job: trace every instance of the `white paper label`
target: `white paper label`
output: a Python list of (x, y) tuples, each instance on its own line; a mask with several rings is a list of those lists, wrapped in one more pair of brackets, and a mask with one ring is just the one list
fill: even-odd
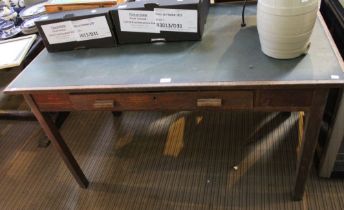
[(339, 75), (331, 75), (331, 79), (336, 80), (340, 79)]
[(42, 28), (48, 40), (49, 44), (54, 44), (70, 42), (77, 41), (81, 41), (111, 37), (112, 35), (107, 22), (105, 16), (98, 17), (90, 18), (80, 20), (72, 21), (64, 21), (64, 22), (42, 25)]
[(120, 24), (121, 31), (134, 32), (158, 33), (160, 32), (156, 26), (155, 18), (155, 15), (153, 11), (148, 11), (128, 10), (120, 10), (118, 11)]
[(160, 31), (186, 32), (197, 33), (198, 29), (198, 15), (197, 10), (171, 9), (167, 9), (155, 8), (154, 11), (124, 10), (118, 10), (121, 31), (132, 32), (156, 33), (160, 33)]
[(76, 36), (74, 28), (71, 22), (72, 21), (63, 21), (65, 22), (54, 23), (52, 24), (42, 25), (42, 28), (47, 39), (50, 45), (51, 44), (55, 44), (69, 42), (76, 41)]
[(197, 10), (172, 9), (167, 9), (155, 8), (154, 10), (156, 18), (156, 24), (160, 31), (165, 31), (184, 32), (188, 32), (197, 33), (198, 26), (197, 21)]
[(118, 9), (122, 9), (127, 7), (127, 5), (126, 4), (122, 4), (118, 6)]
[(160, 81), (160, 83), (171, 83), (171, 78), (161, 78)]
[(109, 37), (113, 36), (112, 35), (107, 22), (105, 16), (98, 16), (100, 17), (89, 18), (75, 21), (71, 21), (76, 31), (77, 37), (77, 41), (82, 41), (95, 39), (99, 39)]

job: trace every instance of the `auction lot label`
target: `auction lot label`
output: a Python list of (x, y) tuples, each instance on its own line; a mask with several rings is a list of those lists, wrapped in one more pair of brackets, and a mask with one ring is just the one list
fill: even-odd
[(71, 21), (67, 21), (56, 23), (49, 24), (41, 26), (47, 39), (50, 44), (56, 44), (70, 42), (79, 41), (83, 41), (102, 38), (111, 37), (112, 35), (105, 16), (99, 16), (101, 17), (88, 18), (79, 20)]
[(198, 29), (198, 14), (197, 10), (171, 9), (154, 8), (154, 11), (130, 10), (118, 10), (121, 31), (132, 32), (155, 33), (160, 33), (160, 31), (184, 32), (197, 33)]
[(162, 9), (156, 8), (154, 10), (156, 18), (156, 24), (160, 31), (165, 31), (186, 32), (190, 32), (197, 33), (197, 25), (198, 27), (197, 20), (197, 11), (195, 10), (172, 9)]
[(119, 16), (120, 24), (121, 31), (134, 32), (158, 33), (160, 32), (156, 26), (155, 15), (153, 11), (149, 11), (129, 10), (119, 10), (118, 12)]

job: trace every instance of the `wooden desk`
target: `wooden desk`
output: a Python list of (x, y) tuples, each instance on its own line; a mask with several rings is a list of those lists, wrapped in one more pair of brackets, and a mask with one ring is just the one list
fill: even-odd
[(291, 60), (277, 60), (267, 57), (261, 52), (257, 33), (254, 5), (248, 8), (248, 27), (240, 29), (241, 17), (241, 6), (221, 5), (210, 9), (205, 32), (202, 42), (182, 42), (178, 43), (130, 45), (107, 49), (97, 49), (55, 53), (42, 52), (6, 89), (7, 94), (23, 94), (43, 129), (52, 141), (72, 174), (81, 187), (88, 187), (88, 181), (64, 141), (61, 135), (46, 112), (107, 110), (115, 111), (136, 110), (236, 110), (247, 109), (259, 111), (305, 111), (307, 119), (303, 143), (299, 149), (299, 153), (293, 197), (296, 201), (302, 199), (308, 174), (310, 170), (328, 92), (330, 88), (342, 88), (344, 84), (344, 74), (329, 42), (320, 22), (316, 23), (310, 51), (306, 56)]

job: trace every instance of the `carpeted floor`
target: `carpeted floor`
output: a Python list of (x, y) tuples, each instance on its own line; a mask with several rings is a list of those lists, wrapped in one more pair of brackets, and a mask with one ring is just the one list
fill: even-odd
[(319, 179), (314, 168), (308, 183), (304, 200), (300, 202), (291, 202), (295, 164), (295, 146), (297, 139), (297, 114), (289, 117), (276, 113), (230, 112), (125, 112), (119, 117), (115, 117), (109, 112), (79, 112), (71, 114), (60, 130), (91, 183), (88, 189), (80, 189), (52, 146), (45, 148), (38, 148), (38, 140), (45, 137), (36, 122), (0, 121), (0, 209), (274, 209), (344, 209), (344, 181), (337, 179)]

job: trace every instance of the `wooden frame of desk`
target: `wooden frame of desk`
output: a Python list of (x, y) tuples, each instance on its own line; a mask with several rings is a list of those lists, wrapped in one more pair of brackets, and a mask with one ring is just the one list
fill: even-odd
[(200, 88), (203, 90), (188, 90), (168, 91), (158, 88), (154, 91), (114, 92), (108, 89), (93, 90), (89, 92), (76, 92), (70, 93), (66, 91), (46, 92), (39, 92), (24, 95), (26, 100), (45, 132), (59, 152), (68, 168), (80, 186), (86, 188), (88, 185), (88, 181), (63, 139), (47, 112), (74, 111), (85, 110), (89, 111), (98, 110), (120, 111), (137, 110), (149, 111), (162, 110), (238, 110), (273, 111), (305, 111), (307, 116), (305, 131), (303, 137), (303, 141), (299, 148), (299, 156), (297, 166), (296, 179), (293, 194), (293, 199), (298, 200), (302, 199), (306, 182), (312, 163), (314, 153), (317, 143), (317, 138), (319, 131), (329, 89), (325, 87), (320, 87), (316, 86), (297, 88), (293, 86), (267, 88), (263, 86), (245, 87), (225, 89), (225, 85), (217, 91), (210, 87)]
[(333, 42), (328, 42), (328, 34), (319, 21), (316, 24), (313, 35), (313, 44), (307, 56), (285, 61), (276, 60), (266, 57), (260, 50), (258, 35), (253, 21), (249, 21), (245, 29), (240, 29), (241, 15), (241, 6), (222, 5), (210, 9), (202, 42), (185, 42), (162, 45), (131, 45), (108, 49), (98, 49), (50, 54), (45, 51), (6, 88), (5, 92), (11, 94), (23, 94), (44, 131), (51, 140), (70, 171), (80, 186), (86, 188), (89, 182), (47, 112), (107, 110), (117, 112), (125, 111), (188, 110), (243, 110), (266, 111), (303, 111), (307, 114), (303, 141), (299, 144), (293, 200), (302, 200), (307, 178), (311, 168), (328, 93), (331, 88), (343, 88), (344, 84), (343, 62), (336, 59)]

